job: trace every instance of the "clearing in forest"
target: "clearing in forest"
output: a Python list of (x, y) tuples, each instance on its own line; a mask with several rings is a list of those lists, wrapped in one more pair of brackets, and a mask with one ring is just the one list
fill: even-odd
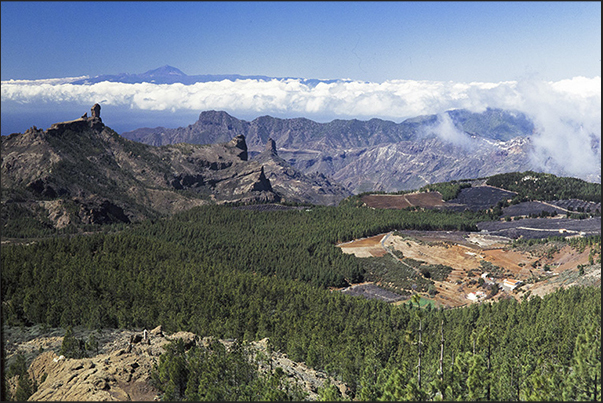
[[(581, 265), (588, 265), (590, 248), (581, 252), (567, 245), (558, 246), (542, 245), (529, 248), (515, 249), (509, 248), (509, 240), (502, 237), (475, 233), (466, 233), (462, 235), (452, 232), (426, 232), (423, 237), (415, 230), (410, 237), (402, 231), (394, 234), (384, 234), (339, 245), (343, 253), (349, 253), (361, 258), (384, 256), (389, 253), (403, 265), (403, 258), (408, 263), (419, 265), (416, 271), (437, 265), (449, 266), (452, 270), (444, 280), (431, 279), (434, 283), (436, 294), (430, 296), (425, 293), (424, 297), (434, 300), (438, 306), (449, 307), (457, 307), (485, 300), (490, 295), (494, 294), (492, 300), (510, 297), (519, 299), (527, 292), (536, 295), (542, 295), (552, 291), (561, 285), (554, 282), (554, 278), (570, 272), (577, 274)], [(502, 286), (504, 279), (521, 280), (524, 284), (513, 290)], [(480, 295), (480, 298), (470, 299), (473, 295)], [(600, 285), (600, 267), (598, 280)], [(487, 272), (486, 278), (481, 277)], [(495, 286), (497, 291), (493, 292)]]
[(381, 245), (381, 241), (386, 234), (381, 234), (376, 236), (361, 239), (337, 245), (341, 249), (343, 253), (349, 254), (353, 254), (357, 257), (381, 257), (388, 253)]

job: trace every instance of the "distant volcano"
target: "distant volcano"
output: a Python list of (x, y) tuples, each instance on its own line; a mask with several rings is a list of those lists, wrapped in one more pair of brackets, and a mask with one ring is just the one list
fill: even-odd
[(93, 84), (103, 82), (141, 83), (145, 82), (157, 84), (167, 84), (180, 83), (188, 85), (201, 82), (201, 83), (227, 80), (231, 81), (240, 80), (254, 80), (269, 81), (275, 79), (279, 80), (294, 79), (300, 80), (304, 85), (314, 86), (321, 82), (326, 83), (331, 83), (344, 80), (332, 80), (306, 79), (291, 77), (271, 77), (260, 75), (221, 74), (215, 75), (209, 74), (189, 76), (176, 67), (166, 65), (143, 73), (122, 73), (115, 75), (99, 75), (94, 77), (77, 80), (72, 82), (72, 84)]

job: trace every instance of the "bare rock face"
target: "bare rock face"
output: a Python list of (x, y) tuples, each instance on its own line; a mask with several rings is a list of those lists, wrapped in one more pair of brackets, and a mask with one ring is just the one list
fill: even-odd
[(245, 140), (245, 136), (239, 135), (232, 139), (228, 144), (227, 142), (227, 147), (235, 149), (235, 153), (237, 157), (239, 157), (243, 161), (247, 161), (248, 157), (247, 146)]
[(253, 185), (251, 189), (251, 191), (260, 191), (272, 192), (273, 190), (269, 180), (267, 179), (264, 171), (264, 167), (262, 166), (258, 177), (256, 181)]
[(91, 117), (87, 117), (87, 112), (78, 119), (52, 124), (47, 133), (51, 135), (58, 136), (62, 135), (67, 130), (78, 132), (84, 130), (87, 128), (91, 128), (100, 132), (105, 127), (100, 118), (100, 110), (101, 108), (99, 104), (95, 104), (91, 109)]
[[(145, 331), (115, 330), (103, 330), (101, 335), (97, 331), (77, 330), (76, 337), (85, 338), (86, 334), (95, 334), (99, 343), (98, 354), (88, 358), (71, 359), (58, 355), (63, 338), (64, 330), (56, 328), (43, 331), (35, 326), (28, 330), (17, 328), (4, 328), (5, 333), (11, 340), (7, 344), (7, 359), (9, 363), (15, 354), (20, 353), (32, 359), (29, 369), (30, 379), (38, 385), (37, 391), (28, 399), (34, 401), (148, 401), (160, 400), (163, 394), (151, 384), (151, 374), (154, 365), (159, 362), (159, 356), (165, 352), (164, 346), (171, 341), (182, 339), (186, 351), (194, 346), (207, 347), (213, 342), (220, 341), (228, 350), (236, 340), (223, 340), (212, 337), (202, 337), (190, 332), (180, 332), (164, 335), (160, 325), (146, 333), (149, 342), (132, 343), (132, 339), (144, 339)], [(250, 351), (256, 358), (259, 353), (269, 358), (270, 362), (259, 360), (258, 370), (263, 373), (279, 366), (286, 373), (289, 382), (301, 385), (308, 394), (307, 400), (318, 400), (317, 391), (328, 379), (342, 391), (345, 398), (349, 395), (345, 384), (335, 379), (331, 379), (326, 373), (309, 368), (305, 364), (292, 361), (285, 354), (273, 350), (268, 338), (249, 343)], [(7, 380), (13, 394), (16, 387), (16, 377)], [(44, 352), (38, 353), (43, 348)]]
[(94, 118), (100, 118), (100, 110), (101, 108), (99, 104), (97, 103), (93, 105), (93, 106), (91, 109), (91, 117)]
[(274, 156), (278, 156), (277, 150), (276, 147), (276, 142), (271, 138), (269, 138), (266, 143), (265, 152), (269, 153)]
[(30, 377), (39, 385), (37, 390), (29, 399), (36, 401), (41, 400), (62, 401), (66, 400), (87, 401), (123, 401), (127, 400), (140, 401), (152, 401), (158, 399), (159, 390), (152, 386), (150, 378), (153, 366), (158, 362), (158, 358), (164, 351), (163, 346), (172, 340), (183, 339), (187, 350), (197, 343), (198, 337), (190, 332), (179, 332), (166, 337), (147, 333), (148, 342), (144, 344), (144, 332), (124, 332), (116, 337), (110, 345), (103, 346), (102, 353), (90, 358), (70, 359), (60, 356), (54, 351), (47, 351), (37, 356), (32, 362), (29, 368)]
[(119, 222), (130, 223), (130, 219), (125, 213), (123, 209), (108, 200), (97, 200), (93, 199), (89, 202), (80, 204), (79, 216), (83, 223), (88, 224), (106, 224)]

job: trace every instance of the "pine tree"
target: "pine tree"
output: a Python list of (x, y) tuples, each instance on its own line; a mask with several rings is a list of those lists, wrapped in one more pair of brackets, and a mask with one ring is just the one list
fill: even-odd
[(383, 401), (400, 401), (405, 400), (406, 394), (406, 385), (407, 381), (402, 370), (396, 367), (390, 374), (386, 382), (384, 387), (382, 397), (378, 400)]
[(594, 321), (587, 325), (582, 333), (577, 336), (573, 361), (573, 366), (568, 385), (569, 386), (564, 397), (574, 400), (582, 400), (601, 401), (601, 336), (600, 313), (597, 321)]
[(341, 401), (345, 400), (342, 395), (340, 391), (336, 386), (331, 383), (329, 378), (318, 390), (319, 397), (319, 401)]
[(85, 349), (85, 343), (81, 340), (76, 338), (73, 334), (73, 330), (71, 326), (68, 326), (62, 342), (60, 354), (65, 356), (67, 358), (83, 358), (87, 356)]
[(470, 357), (467, 380), (468, 400), (474, 401), (481, 400), (486, 400), (487, 396), (487, 381), (486, 362), (481, 354), (475, 354)]

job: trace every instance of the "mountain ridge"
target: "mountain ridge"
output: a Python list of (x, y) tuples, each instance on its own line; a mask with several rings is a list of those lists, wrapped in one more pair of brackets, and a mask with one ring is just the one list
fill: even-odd
[(129, 84), (140, 83), (170, 84), (179, 83), (188, 85), (192, 84), (227, 80), (231, 81), (242, 80), (257, 80), (262, 81), (298, 79), (303, 84), (311, 86), (315, 86), (319, 83), (330, 83), (349, 80), (333, 79), (308, 79), (293, 77), (271, 77), (263, 75), (218, 74), (187, 75), (178, 68), (169, 65), (165, 65), (158, 68), (147, 71), (143, 73), (131, 73), (105, 74), (73, 80), (71, 83), (75, 85), (84, 84), (94, 84), (107, 81), (112, 82), (131, 83)]
[(177, 144), (155, 147), (128, 140), (103, 124), (99, 112), (95, 115), (93, 106), (93, 117), (85, 115), (78, 119), (53, 124), (47, 131), (33, 127), (22, 133), (17, 133), (2, 137), (2, 219), (4, 229), (21, 219), (33, 220), (32, 225), (59, 229), (74, 225), (128, 223), (170, 214), (204, 204), (289, 202), (323, 204), (336, 204), (351, 193), (323, 178), (309, 177), (291, 167), (274, 153), (268, 153), (263, 160), (249, 160), (247, 146), (244, 135), (235, 135), (226, 142), (208, 145)]
[(196, 122), (188, 126), (169, 129), (164, 127), (144, 128), (122, 133), (124, 137), (140, 142), (157, 146), (182, 142), (197, 144), (209, 144), (222, 141), (236, 134), (245, 134), (251, 155), (262, 151), (269, 138), (274, 140), (280, 156), (291, 165), (305, 174), (319, 173), (332, 178), (354, 193), (372, 190), (392, 192), (417, 188), (429, 183), (481, 177), (504, 172), (537, 170), (528, 157), (532, 147), (530, 138), (535, 126), (523, 113), (489, 108), (480, 114), (462, 110), (455, 110), (443, 115), (429, 115), (412, 118), (400, 123), (374, 118), (367, 121), (337, 119), (327, 123), (320, 123), (304, 118), (281, 119), (263, 115), (251, 121), (240, 120), (223, 111), (203, 111)]

